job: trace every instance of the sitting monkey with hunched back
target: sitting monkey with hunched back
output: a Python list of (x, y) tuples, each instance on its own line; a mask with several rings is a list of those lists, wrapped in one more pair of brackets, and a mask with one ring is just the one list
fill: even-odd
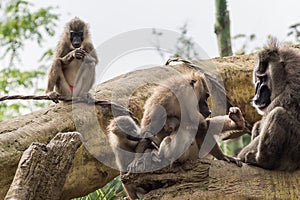
[[(140, 128), (129, 116), (120, 116), (112, 120), (108, 128), (109, 134), (108, 133), (109, 140), (116, 157), (117, 164), (121, 173), (129, 171), (136, 171), (143, 172), (137, 169), (145, 151), (150, 152), (157, 160), (166, 159), (172, 162), (178, 159), (182, 161), (190, 159), (197, 159), (199, 156), (199, 151), (206, 136), (209, 126), (219, 126), (224, 124), (223, 131), (235, 129), (243, 129), (245, 124), (243, 116), (238, 108), (231, 108), (229, 115), (207, 118), (211, 113), (207, 103), (209, 95), (208, 87), (203, 75), (197, 72), (193, 72), (185, 75), (174, 76), (163, 82), (159, 86), (155, 87), (154, 92), (146, 102), (144, 108), (145, 109)], [(223, 154), (223, 153), (213, 137), (210, 137), (212, 142), (207, 153), (210, 153), (218, 159), (235, 163), (241, 167), (241, 162), (235, 158)], [(147, 192), (143, 188), (139, 188), (134, 185), (123, 185), (130, 199), (137, 199), (137, 193)]]

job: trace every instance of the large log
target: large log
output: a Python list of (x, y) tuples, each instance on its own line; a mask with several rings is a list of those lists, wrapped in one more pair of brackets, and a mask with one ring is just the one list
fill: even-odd
[[(105, 137), (106, 127), (114, 115), (111, 111), (109, 107), (105, 107), (81, 104), (60, 103), (39, 111), (0, 123), (0, 198), (4, 197), (12, 181), (20, 159), (23, 152), (30, 146), (32, 142), (38, 142), (46, 144), (59, 132), (77, 131), (81, 133), (83, 137), (83, 145), (77, 151), (71, 168), (67, 176), (62, 193), (62, 197), (66, 199), (78, 196), (82, 196), (101, 187), (118, 175), (118, 171), (114, 168), (113, 155)], [(101, 84), (97, 86), (95, 90), (97, 99), (111, 100), (129, 108), (139, 120), (142, 115), (144, 102), (151, 93), (153, 86), (160, 80), (165, 79), (173, 74), (189, 72), (193, 69), (184, 65), (180, 64), (172, 67), (158, 67), (131, 72)], [(200, 67), (206, 70), (210, 67), (216, 66), (222, 78), (229, 95), (229, 99), (233, 105), (239, 106), (244, 114), (247, 121), (251, 124), (258, 120), (259, 117), (249, 103), (253, 92), (253, 87), (251, 82), (253, 61), (254, 57), (253, 55), (215, 59), (211, 62), (205, 61), (198, 61)], [(216, 111), (220, 110), (217, 103), (212, 107)]]
[(298, 199), (300, 195), (300, 191), (298, 190), (300, 178), (299, 179), (300, 172), (299, 170), (293, 173), (288, 172), (264, 170), (264, 169), (246, 165), (240, 168), (231, 163), (229, 163), (222, 161), (199, 159), (200, 160), (190, 161), (180, 165), (176, 164), (170, 168), (168, 167), (158, 171), (144, 174), (132, 174), (128, 176), (126, 175), (123, 177), (127, 184), (147, 185), (152, 184), (154, 185), (161, 181), (165, 186), (159, 189), (153, 190), (145, 195), (143, 199), (146, 200), (155, 199), (172, 200), (193, 199), (212, 200), (210, 199), (223, 200), (223, 199), (230, 200), (259, 199)]
[(46, 200), (59, 199), (61, 196), (63, 186), (65, 182), (66, 176), (70, 168), (71, 168), (76, 151), (81, 144), (80, 134), (75, 132), (62, 133), (58, 134), (52, 139), (48, 145), (46, 145), (39, 143), (32, 143), (29, 148), (25, 150), (20, 160), (16, 174), (5, 199), (7, 200), (12, 199), (42, 199)]

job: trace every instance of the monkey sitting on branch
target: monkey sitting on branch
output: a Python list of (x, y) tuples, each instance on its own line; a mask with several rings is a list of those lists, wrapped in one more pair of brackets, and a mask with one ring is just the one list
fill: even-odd
[(77, 17), (76, 17), (66, 24), (65, 29), (58, 44), (54, 55), (55, 57), (50, 70), (48, 77), (48, 83), (46, 93), (50, 98), (57, 102), (57, 97), (61, 96), (68, 97), (86, 97), (91, 98), (88, 93), (94, 83), (95, 79), (95, 67), (98, 62), (98, 58), (94, 47), (90, 38), (90, 34), (88, 29), (88, 25)]
[(253, 74), (253, 79), (256, 88), (255, 95), (253, 99), (253, 105), (263, 117), (253, 126), (251, 141), (237, 156), (244, 162), (267, 169), (276, 170), (292, 171), (300, 168), (300, 81), (300, 54), (290, 47), (280, 46), (276, 39), (272, 38), (269, 43), (258, 55), (257, 62)]
[[(241, 167), (241, 162), (237, 159), (223, 154), (221, 150), (213, 136), (217, 132), (236, 129), (244, 129), (245, 122), (240, 110), (237, 108), (230, 108), (230, 115), (220, 116), (212, 118), (207, 118), (211, 113), (207, 103), (209, 92), (207, 84), (202, 74), (195, 72), (190, 74), (174, 76), (163, 82), (155, 88), (153, 93), (146, 102), (144, 108), (144, 113), (140, 128), (130, 117), (122, 116), (113, 119), (108, 127), (108, 138), (116, 158), (117, 165), (122, 174), (127, 171), (142, 172), (149, 171), (150, 168), (143, 163), (145, 161), (143, 153), (148, 152), (150, 156), (150, 160), (160, 159), (166, 159), (172, 161), (179, 159), (182, 161), (189, 159), (195, 159), (199, 158), (199, 150), (204, 143), (204, 153), (210, 153), (218, 159), (234, 163)], [(123, 185), (130, 199), (138, 198), (137, 193), (144, 193), (149, 191), (149, 188), (139, 187), (135, 185)], [(145, 168), (139, 169), (140, 163)]]

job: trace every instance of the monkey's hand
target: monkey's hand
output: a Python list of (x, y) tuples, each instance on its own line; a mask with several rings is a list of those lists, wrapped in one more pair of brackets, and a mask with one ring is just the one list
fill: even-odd
[(60, 94), (54, 91), (50, 91), (52, 92), (49, 92), (46, 94), (53, 102), (58, 103), (59, 101), (58, 102), (58, 97), (60, 97)]
[(245, 127), (245, 120), (240, 109), (237, 107), (230, 107), (229, 110), (229, 114), (228, 114), (230, 119), (234, 121), (238, 127), (239, 128), (244, 129)]
[(86, 56), (87, 52), (84, 50), (80, 48), (78, 48), (74, 50), (73, 53), (73, 57), (80, 60), (84, 58)]
[(225, 155), (223, 159), (224, 161), (228, 161), (227, 162), (236, 164), (238, 167), (242, 167), (242, 161), (238, 158), (236, 158), (228, 156)]

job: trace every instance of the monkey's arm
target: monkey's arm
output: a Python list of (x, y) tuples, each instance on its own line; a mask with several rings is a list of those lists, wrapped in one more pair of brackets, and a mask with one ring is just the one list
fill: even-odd
[(58, 57), (57, 59), (61, 61), (63, 65), (68, 65), (72, 62), (74, 58), (79, 59), (83, 59), (86, 55), (87, 54), (86, 51), (80, 48), (77, 48), (73, 50), (66, 54), (66, 55), (62, 57)]
[(231, 107), (229, 110), (229, 114), (227, 115), (221, 116), (217, 116), (212, 118), (208, 118), (207, 120), (210, 126), (213, 127), (219, 128), (220, 125), (223, 125), (223, 127), (221, 131), (222, 132), (233, 130), (237, 130), (239, 129), (241, 130), (245, 128), (245, 120), (239, 108), (235, 107)]

